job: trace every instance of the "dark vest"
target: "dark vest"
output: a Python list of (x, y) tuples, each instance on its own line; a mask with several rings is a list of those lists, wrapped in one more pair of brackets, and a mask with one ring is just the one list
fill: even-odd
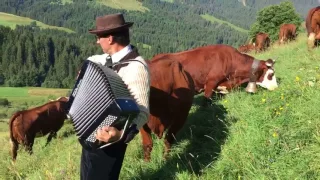
[(112, 69), (116, 71), (118, 73), (121, 68), (126, 66), (130, 63), (124, 63), (134, 59), (139, 56), (140, 56), (136, 48), (133, 47), (132, 51), (129, 53), (124, 57), (117, 63), (114, 63), (112, 67)]

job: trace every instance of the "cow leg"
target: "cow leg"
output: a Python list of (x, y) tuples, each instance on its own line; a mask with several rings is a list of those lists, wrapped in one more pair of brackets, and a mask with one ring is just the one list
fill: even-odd
[(56, 138), (57, 134), (57, 132), (50, 132), (48, 136), (47, 141), (45, 146), (46, 146), (51, 142), (52, 138)]
[(204, 88), (205, 103), (204, 106), (206, 107), (207, 105), (211, 105), (212, 103), (212, 98), (213, 90), (215, 90), (217, 88), (218, 82), (214, 80), (216, 79), (220, 79), (220, 80), (224, 78), (222, 77), (214, 77), (209, 79), (213, 79), (211, 80), (207, 80), (207, 81)]
[(18, 142), (16, 140), (12, 140), (10, 141), (11, 143), (11, 152), (12, 160), (15, 161), (17, 156), (17, 153), (19, 146)]
[(143, 147), (144, 155), (144, 160), (148, 162), (149, 160), (150, 162), (151, 157), (151, 153), (153, 146), (152, 138), (151, 135), (151, 131), (147, 124), (145, 124), (140, 130), (140, 135), (141, 133)]
[(308, 39), (308, 48), (310, 49), (315, 47), (315, 33), (310, 33)]
[(175, 141), (176, 139), (176, 135), (178, 131), (182, 128), (186, 120), (186, 118), (184, 118), (184, 119), (180, 117), (181, 118), (175, 118), (176, 122), (170, 126), (167, 133), (164, 141), (165, 145), (164, 158), (166, 159), (168, 156), (172, 145)]
[(35, 135), (30, 135), (26, 137), (25, 139), (24, 146), (25, 144), (25, 149), (31, 156), (33, 152), (32, 149), (34, 143)]

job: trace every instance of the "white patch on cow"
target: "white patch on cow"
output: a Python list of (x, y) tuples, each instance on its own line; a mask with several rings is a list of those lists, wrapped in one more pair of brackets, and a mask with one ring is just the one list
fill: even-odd
[(218, 86), (217, 89), (219, 93), (224, 94), (228, 94), (229, 92), (226, 87), (227, 86)]
[(307, 41), (308, 47), (309, 48), (313, 48), (314, 47), (315, 39), (316, 34), (314, 33), (310, 33), (308, 37), (308, 43)]
[(276, 79), (275, 73), (274, 75), (273, 75), (271, 80), (268, 79), (268, 75), (274, 73), (274, 70), (270, 69), (268, 69), (267, 72), (266, 72), (262, 82), (260, 83), (261, 82), (257, 82), (257, 86), (258, 85), (265, 88), (269, 90), (273, 90), (277, 88), (278, 86)]
[(310, 33), (308, 39), (308, 40), (313, 41), (315, 40), (315, 33)]

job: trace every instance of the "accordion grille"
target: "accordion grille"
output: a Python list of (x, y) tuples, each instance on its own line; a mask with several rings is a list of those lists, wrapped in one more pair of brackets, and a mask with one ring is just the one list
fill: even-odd
[[(78, 85), (74, 88), (72, 93), (73, 101), (71, 107), (70, 105), (69, 114), (72, 120), (77, 136), (88, 138), (85, 140), (93, 142), (96, 140), (95, 137), (96, 131), (100, 128), (107, 125), (109, 126), (120, 118), (111, 113), (105, 114), (106, 109), (110, 108), (115, 106), (116, 99), (126, 99), (133, 100), (133, 99), (126, 85), (118, 74), (111, 69), (91, 62), (89, 62), (86, 68), (82, 78), (79, 78)], [(101, 123), (96, 121), (101, 120)], [(112, 108), (116, 109), (117, 112), (117, 108)]]

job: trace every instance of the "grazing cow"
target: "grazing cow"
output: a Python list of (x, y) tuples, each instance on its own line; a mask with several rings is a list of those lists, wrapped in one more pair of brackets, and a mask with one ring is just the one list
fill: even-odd
[(24, 145), (27, 151), (32, 155), (32, 148), (34, 141), (35, 137), (39, 137), (44, 136), (49, 133), (46, 145), (50, 142), (52, 138), (56, 136), (57, 131), (63, 126), (64, 122), (67, 118), (65, 110), (66, 106), (66, 102), (62, 101), (52, 101), (41, 106), (26, 110), (16, 112), (11, 118), (9, 122), (10, 135), (11, 145), (12, 143), (11, 156), (15, 162), (17, 155), (18, 145), (20, 144)]
[(270, 39), (268, 34), (266, 33), (261, 33), (261, 32), (257, 34), (255, 39), (256, 51), (256, 52), (260, 52), (266, 50), (270, 45)]
[(250, 44), (242, 45), (238, 47), (238, 51), (242, 53), (247, 53), (255, 49), (255, 43), (251, 44), (250, 42)]
[(226, 93), (233, 88), (250, 81), (255, 82), (259, 85), (270, 90), (274, 90), (278, 86), (276, 81), (275, 72), (273, 68), (274, 64), (274, 60), (268, 59), (267, 61), (261, 60), (257, 60), (253, 57), (246, 54), (241, 53), (231, 46), (225, 45), (211, 45), (177, 53), (167, 54), (159, 54), (152, 58), (155, 60), (161, 58), (166, 58), (178, 60), (182, 64), (184, 69), (191, 75), (194, 81), (196, 93), (201, 93), (204, 89), (204, 95), (207, 99), (211, 98), (213, 91), (217, 91), (221, 93)]
[(280, 26), (279, 37), (279, 44), (282, 44), (288, 41), (288, 40), (291, 41), (295, 39), (296, 37), (296, 25), (292, 24), (283, 24)]
[(151, 135), (151, 131), (156, 134), (160, 138), (162, 138), (164, 132), (167, 128), (168, 130), (165, 137), (165, 152), (164, 156), (166, 157), (174, 140), (176, 134), (183, 126), (186, 120), (193, 101), (194, 91), (194, 85), (191, 76), (184, 70), (179, 62), (165, 58), (160, 58), (156, 60), (148, 63), (150, 69), (151, 77), (150, 102), (150, 115), (148, 123), (143, 126), (140, 130), (143, 145), (144, 155), (144, 160), (149, 161), (153, 145)]
[(308, 38), (308, 48), (314, 48), (318, 40), (319, 42), (320, 38), (320, 6), (310, 9), (306, 18), (306, 26)]

